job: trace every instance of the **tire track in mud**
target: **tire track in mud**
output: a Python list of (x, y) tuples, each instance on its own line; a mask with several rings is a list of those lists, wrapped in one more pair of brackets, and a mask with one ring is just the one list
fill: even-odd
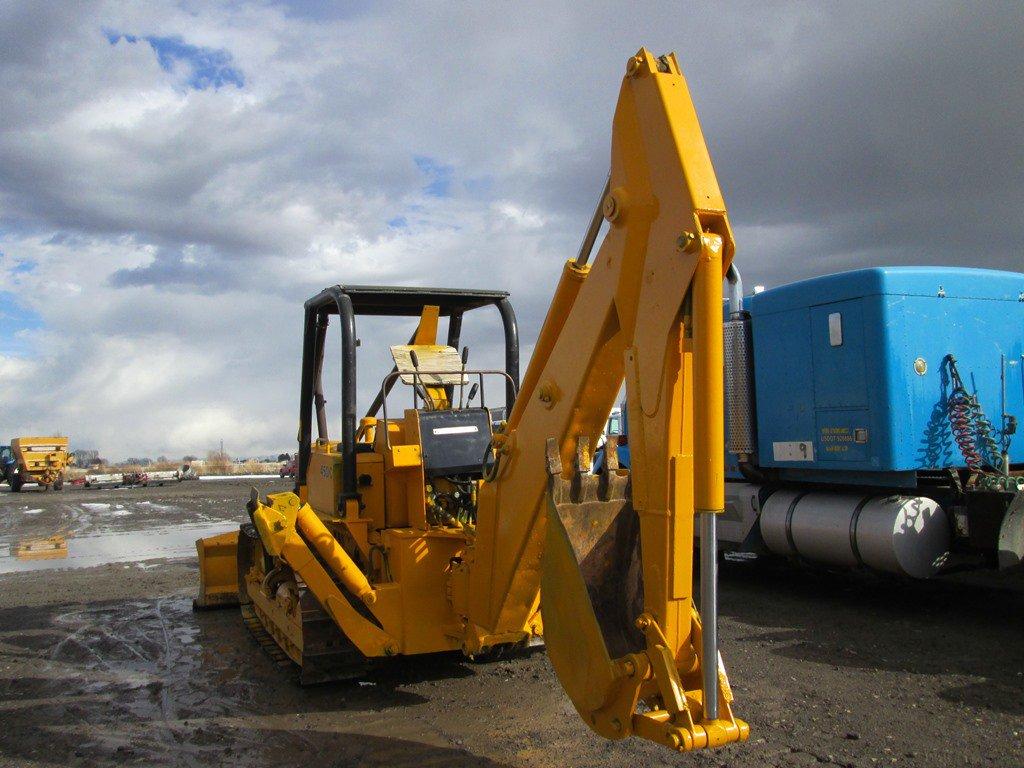
[(171, 597), (35, 609), (29, 631), (0, 638), (0, 707), (6, 726), (0, 730), (0, 765), (29, 763), (48, 751), (69, 765), (263, 765), (279, 767), (315, 764), (433, 768), (437, 766), (502, 766), (452, 744), (442, 732), (428, 726), (418, 709), (426, 700), (406, 692), (404, 680), (304, 689), (263, 656), (244, 631), (235, 612), (195, 616), (185, 595)]
[(74, 752), (109, 751), (121, 757), (146, 756), (146, 760), (181, 762), (183, 753), (201, 762), (203, 746), (190, 744), (178, 714), (175, 698), (175, 683), (192, 678), (198, 663), (193, 641), (198, 629), (187, 620), (192, 616), (186, 598), (150, 600), (100, 606), (86, 606), (52, 615), (53, 632), (48, 650), (34, 655), (44, 661), (35, 685), (40, 701), (67, 703), (101, 700), (104, 704), (75, 729), (82, 740)]

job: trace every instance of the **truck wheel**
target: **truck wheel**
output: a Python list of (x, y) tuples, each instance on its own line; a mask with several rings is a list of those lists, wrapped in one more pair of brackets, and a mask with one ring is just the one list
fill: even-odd
[(64, 481), (64, 476), (59, 476), (52, 486), (53, 490), (57, 491), (61, 491), (63, 487)]
[(20, 492), (24, 483), (19, 477), (15, 476), (10, 478), (11, 491), (16, 493)]

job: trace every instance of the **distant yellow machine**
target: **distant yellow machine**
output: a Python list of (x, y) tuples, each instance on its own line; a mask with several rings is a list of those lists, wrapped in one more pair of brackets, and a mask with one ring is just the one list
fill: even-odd
[[(644, 49), (629, 59), (614, 119), (609, 180), (577, 258), (567, 261), (521, 384), (516, 320), (506, 293), (493, 291), (335, 286), (306, 301), (300, 404), (299, 461), (296, 491), (250, 498), (242, 530), (198, 541), (201, 571), (200, 608), (240, 602), (246, 621), (275, 653), (300, 665), (305, 681), (352, 675), (385, 658), (454, 650), (474, 658), (543, 641), (562, 685), (585, 723), (610, 740), (635, 735), (683, 752), (745, 740), (750, 729), (732, 714), (733, 695), (717, 652), (715, 522), (724, 505), (722, 280), (735, 251), (727, 214), (687, 87), (673, 55), (657, 57)], [(356, 316), (418, 316), (410, 343), (391, 347), (392, 367), (363, 419), (356, 414)], [(471, 368), (466, 350), (458, 351), (464, 314), (495, 306), (504, 329), (505, 369)], [(619, 469), (611, 441), (605, 473), (590, 474), (589, 445), (599, 434), (625, 380), (633, 467)], [(330, 318), (339, 320), (341, 440), (330, 439), (322, 373)], [(701, 614), (693, 595), (694, 524), (701, 523)], [(505, 389), (507, 421), (486, 406), (486, 385)], [(412, 405), (389, 414), (388, 395), (399, 383)], [(604, 221), (609, 231), (592, 259), (592, 249)], [(440, 320), (447, 319), (445, 344), (437, 340)]]
[(68, 450), (68, 437), (21, 437), (12, 439), (10, 446), (0, 446), (0, 480), (7, 480), (13, 492), (19, 492), (25, 484), (35, 483), (46, 489), (61, 490), (64, 482), (66, 468), (74, 463), (73, 457)]

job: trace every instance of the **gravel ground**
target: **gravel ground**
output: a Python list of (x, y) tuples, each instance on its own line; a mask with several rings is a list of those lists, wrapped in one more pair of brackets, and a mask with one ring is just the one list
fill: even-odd
[[(726, 565), (721, 580), (721, 646), (738, 699), (737, 710), (752, 725), (751, 741), (718, 751), (679, 756), (638, 741), (607, 743), (586, 730), (560, 689), (544, 653), (478, 666), (449, 655), (409, 660), (361, 681), (299, 689), (290, 670), (275, 666), (246, 633), (236, 611), (190, 612), (198, 572), (190, 541), (207, 530), (227, 529), (237, 521), (252, 483), (264, 492), (287, 487), (276, 480), (179, 484), (131, 491), (0, 492), (0, 765), (337, 766), (728, 766), (1024, 766), (1024, 589), (1019, 579), (992, 577), (921, 583), (780, 567)], [(27, 565), (5, 554), (21, 540), (68, 535), (68, 558)], [(106, 565), (87, 567), (99, 551), (112, 561)]]

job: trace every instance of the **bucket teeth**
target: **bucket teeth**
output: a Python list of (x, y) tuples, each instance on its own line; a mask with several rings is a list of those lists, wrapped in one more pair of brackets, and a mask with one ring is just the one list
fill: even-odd
[(592, 460), (589, 448), (589, 438), (579, 437), (572, 474), (567, 478), (563, 476), (563, 467), (556, 439), (548, 438), (546, 445), (546, 460), (550, 489), (555, 503), (583, 503), (587, 501), (609, 502), (630, 500), (629, 471), (619, 468), (617, 445), (610, 441), (605, 445), (605, 461), (603, 469), (598, 475), (591, 472)]
[(584, 474), (590, 473), (592, 462), (590, 440), (588, 436), (580, 435), (577, 440), (575, 459), (575, 469), (577, 473)]
[(553, 478), (561, 474), (563, 470), (560, 454), (557, 442), (554, 438), (548, 438), (546, 442), (546, 465), (549, 476)]
[(620, 469), (618, 450), (618, 444), (617, 440), (613, 439), (613, 436), (609, 436), (605, 445), (605, 467), (607, 472), (614, 472)]

